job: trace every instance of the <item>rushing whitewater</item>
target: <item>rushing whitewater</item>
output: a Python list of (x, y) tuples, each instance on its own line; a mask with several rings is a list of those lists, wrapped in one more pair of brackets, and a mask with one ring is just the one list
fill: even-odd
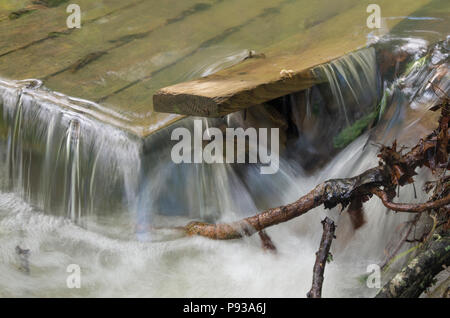
[[(450, 83), (447, 71), (448, 51), (444, 42), (427, 54), (426, 43), (420, 52), (423, 63), (414, 64), (402, 75), (384, 83), (377, 69), (375, 50), (370, 48), (350, 55), (316, 69), (328, 79), (329, 86), (307, 92), (303, 102), (293, 103), (294, 96), (282, 99), (282, 106), (294, 109), (305, 106), (307, 114), (303, 120), (317, 125), (286, 145), (292, 145), (281, 155), (279, 171), (274, 175), (260, 175), (258, 165), (218, 164), (175, 164), (170, 159), (170, 131), (176, 126), (192, 129), (194, 118), (187, 118), (145, 140), (140, 140), (125, 132), (101, 123), (85, 114), (63, 107), (52, 101), (50, 92), (26, 83), (0, 81), (0, 100), (3, 107), (2, 137), (0, 146), (2, 190), (0, 196), (0, 296), (171, 296), (208, 297), (231, 296), (304, 297), (311, 284), (313, 263), (322, 232), (320, 222), (326, 215), (338, 222), (337, 238), (332, 247), (333, 260), (326, 268), (323, 296), (373, 296), (378, 289), (367, 287), (363, 278), (369, 265), (381, 263), (385, 256), (385, 249), (396, 236), (396, 227), (408, 220), (409, 216), (388, 212), (375, 197), (365, 204), (367, 224), (354, 233), (346, 213), (337, 208), (326, 210), (320, 207), (297, 219), (267, 229), (279, 252), (275, 255), (262, 251), (258, 236), (225, 242), (196, 237), (184, 238), (170, 227), (185, 224), (191, 220), (228, 221), (255, 214), (263, 209), (292, 202), (326, 179), (353, 176), (377, 164), (377, 147), (372, 141), (389, 143), (399, 136), (413, 143), (417, 135), (405, 138), (424, 114), (438, 99), (427, 81), (432, 79), (446, 91)], [(306, 169), (296, 157), (307, 151), (309, 156), (322, 157), (332, 142), (322, 137), (335, 135), (380, 105), (378, 126), (370, 132), (366, 132), (347, 146), (311, 169)], [(81, 289), (67, 289), (67, 268), (72, 263), (81, 267)], [(207, 126), (239, 125), (245, 117), (241, 112), (222, 119), (204, 119)], [(401, 190), (399, 202), (420, 202), (428, 199), (420, 193), (415, 199), (412, 189)], [(23, 261), (16, 251), (16, 246), (30, 251), (27, 260), (29, 275), (20, 268)], [(428, 176), (421, 173), (417, 178), (417, 189)]]

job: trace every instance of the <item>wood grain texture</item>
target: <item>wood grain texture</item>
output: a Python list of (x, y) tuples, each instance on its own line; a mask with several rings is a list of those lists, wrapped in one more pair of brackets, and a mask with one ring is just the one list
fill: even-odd
[(219, 74), (162, 89), (154, 95), (153, 100), (156, 111), (174, 113), (188, 115), (210, 117), (219, 117), (251, 106), (260, 104), (264, 102), (290, 93), (308, 88), (318, 83), (310, 70), (306, 70), (287, 77), (277, 76), (270, 78), (270, 74), (276, 74), (279, 68), (270, 61), (263, 61), (268, 64), (261, 67), (257, 67), (243, 75), (238, 75), (238, 79), (232, 76), (222, 76)]

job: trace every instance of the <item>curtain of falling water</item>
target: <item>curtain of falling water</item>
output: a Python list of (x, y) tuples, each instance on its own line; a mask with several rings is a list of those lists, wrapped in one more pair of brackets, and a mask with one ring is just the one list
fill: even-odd
[(26, 200), (43, 210), (53, 214), (65, 216), (76, 222), (81, 222), (82, 216), (88, 216), (94, 212), (99, 214), (112, 213), (117, 210), (126, 209), (134, 199), (140, 168), (139, 154), (141, 150), (140, 142), (131, 138), (124, 132), (91, 120), (87, 117), (62, 108), (43, 98), (39, 98), (32, 90), (21, 86), (4, 88), (2, 92), (3, 106), (3, 124), (7, 131), (4, 141), (6, 148), (1, 149), (6, 158), (2, 167), (8, 175), (6, 188), (20, 194)]
[[(325, 77), (330, 86), (333, 95), (341, 112), (345, 119), (347, 125), (354, 121), (362, 112), (366, 113), (371, 110), (370, 106), (374, 106), (377, 102), (380, 90), (379, 77), (376, 63), (375, 50), (373, 47), (351, 53), (333, 62), (318, 66), (315, 70), (318, 77)], [(357, 107), (350, 107), (352, 105)]]

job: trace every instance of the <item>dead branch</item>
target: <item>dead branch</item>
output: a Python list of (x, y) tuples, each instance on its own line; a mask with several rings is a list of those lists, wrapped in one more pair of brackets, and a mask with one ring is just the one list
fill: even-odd
[[(323, 205), (328, 210), (340, 204), (344, 208), (350, 205), (348, 210), (355, 230), (364, 224), (363, 204), (374, 195), (378, 196), (386, 207), (394, 211), (416, 213), (433, 210), (443, 212), (443, 227), (447, 232), (436, 240), (426, 240), (428, 247), (413, 260), (378, 293), (377, 297), (406, 297), (419, 296), (432, 282), (436, 274), (442, 269), (442, 265), (449, 265), (450, 261), (448, 229), (450, 225), (448, 218), (450, 199), (449, 187), (444, 174), (449, 168), (449, 155), (450, 147), (448, 130), (450, 118), (450, 104), (447, 97), (442, 104), (432, 107), (432, 111), (441, 110), (438, 128), (425, 138), (420, 140), (408, 153), (402, 154), (403, 146), (398, 151), (395, 140), (391, 147), (382, 146), (378, 155), (380, 159), (379, 166), (368, 170), (357, 176), (350, 178), (329, 180), (317, 185), (314, 189), (291, 204), (267, 210), (253, 216), (230, 223), (212, 224), (201, 222), (192, 222), (181, 228), (189, 236), (197, 235), (220, 240), (235, 239), (259, 233), (264, 249), (275, 249), (270, 237), (264, 232), (265, 228), (287, 221), (304, 214), (316, 207)], [(423, 166), (430, 168), (433, 173), (439, 168), (445, 172), (435, 188), (435, 193), (429, 202), (418, 204), (392, 203), (397, 188), (412, 183), (416, 168)], [(336, 225), (327, 217), (323, 222), (323, 233), (320, 247), (317, 253), (313, 274), (313, 284), (307, 296), (311, 298), (321, 298), (323, 275)], [(392, 258), (408, 237), (411, 227), (393, 254), (388, 259)], [(429, 233), (434, 236), (433, 230)]]
[[(310, 192), (293, 203), (280, 207), (269, 209), (256, 215), (232, 223), (212, 224), (200, 222), (191, 222), (185, 228), (188, 235), (198, 235), (210, 238), (223, 240), (240, 238), (244, 236), (249, 236), (270, 226), (278, 224), (299, 216), (318, 206), (323, 204), (327, 208), (331, 208), (335, 206), (339, 203), (347, 205), (354, 195), (360, 195), (365, 185), (382, 185), (385, 178), (383, 177), (384, 171), (383, 167), (378, 167), (369, 170), (358, 176), (346, 179), (335, 179), (327, 181), (317, 186)], [(371, 194), (367, 189), (362, 193)]]
[(319, 249), (316, 253), (316, 259), (315, 264), (313, 270), (313, 279), (312, 286), (310, 290), (307, 294), (307, 298), (321, 298), (322, 284), (323, 284), (324, 276), (325, 265), (329, 259), (331, 245), (336, 227), (334, 223), (330, 218), (326, 217), (322, 222), (323, 228), (323, 232)]

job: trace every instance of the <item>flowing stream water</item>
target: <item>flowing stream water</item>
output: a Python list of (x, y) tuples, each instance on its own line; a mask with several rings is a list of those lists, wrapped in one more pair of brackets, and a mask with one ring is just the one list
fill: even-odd
[[(405, 38), (385, 37), (376, 45), (389, 47), (388, 52), (408, 51), (411, 62), (402, 73), (389, 76), (380, 73), (374, 46), (358, 51), (315, 69), (316, 74), (325, 78), (328, 83), (311, 89), (302, 95), (294, 94), (284, 97), (280, 102), (296, 116), (303, 106), (307, 115), (295, 121), (304, 131), (290, 141), (288, 149), (281, 154), (279, 171), (274, 175), (260, 175), (258, 165), (220, 164), (175, 164), (170, 159), (170, 133), (174, 127), (192, 128), (193, 118), (186, 118), (144, 140), (85, 115), (57, 105), (54, 93), (41, 88), (38, 81), (0, 81), (0, 102), (3, 108), (0, 147), (0, 296), (110, 296), (269, 297), (304, 297), (311, 286), (313, 264), (322, 233), (321, 220), (327, 215), (338, 223), (337, 237), (332, 246), (333, 261), (326, 266), (323, 296), (373, 296), (378, 289), (367, 287), (363, 277), (369, 264), (381, 264), (386, 255), (386, 248), (398, 234), (398, 227), (411, 217), (387, 211), (376, 197), (365, 204), (366, 224), (356, 232), (351, 228), (348, 215), (337, 208), (326, 210), (320, 207), (292, 221), (272, 227), (267, 230), (278, 250), (276, 254), (263, 252), (258, 236), (232, 241), (216, 241), (198, 237), (183, 237), (174, 227), (195, 220), (222, 222), (252, 215), (264, 209), (294, 201), (324, 180), (352, 176), (377, 165), (377, 143), (387, 144), (398, 138), (406, 145), (413, 145), (422, 129), (433, 128), (421, 123), (427, 112), (439, 99), (429, 84), (430, 80), (448, 93), (450, 82), (448, 72), (448, 40), (435, 44), (417, 37)], [(350, 142), (340, 150), (333, 148), (334, 138), (343, 129), (372, 114), (378, 125)], [(242, 125), (242, 113), (234, 113), (222, 119), (202, 119), (207, 127)], [(70, 263), (81, 267), (81, 289), (69, 289), (66, 282)], [(415, 198), (412, 186), (403, 188), (398, 199), (402, 202), (419, 202), (427, 199), (420, 190)], [(198, 67), (204, 76), (240, 59), (228, 56), (222, 62)], [(421, 171), (417, 178), (416, 189), (430, 175)], [(16, 246), (30, 251), (25, 259), (17, 254)], [(318, 164), (305, 163), (300, 158), (312, 157)], [(57, 98), (71, 100), (66, 95)], [(24, 261), (28, 271), (23, 271)]]

